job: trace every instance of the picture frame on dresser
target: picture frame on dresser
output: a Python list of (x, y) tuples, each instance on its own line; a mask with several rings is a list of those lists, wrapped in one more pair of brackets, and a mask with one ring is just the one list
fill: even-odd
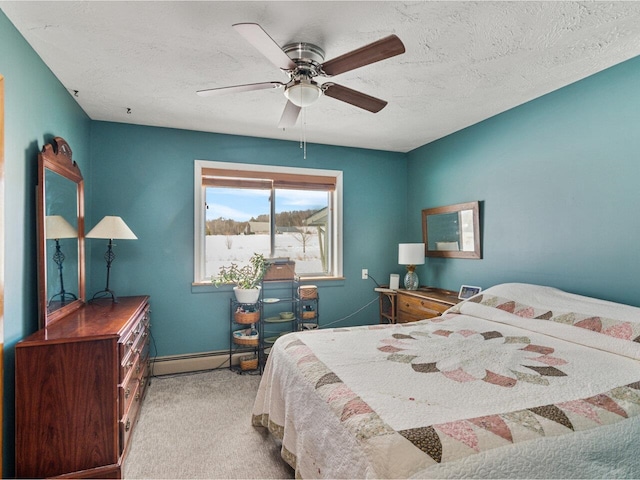
[(458, 298), (461, 300), (465, 300), (474, 296), (482, 291), (482, 288), (477, 286), (463, 285), (462, 284), (459, 291)]

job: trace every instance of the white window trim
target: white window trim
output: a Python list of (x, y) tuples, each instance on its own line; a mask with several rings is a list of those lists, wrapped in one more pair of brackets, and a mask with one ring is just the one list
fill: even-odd
[(329, 205), (333, 212), (331, 216), (332, 223), (331, 228), (332, 255), (331, 276), (313, 277), (315, 279), (334, 279), (343, 277), (343, 172), (338, 170), (330, 170), (280, 166), (236, 163), (202, 160), (195, 160), (194, 177), (194, 284), (204, 284), (203, 278), (205, 271), (204, 235), (205, 231), (205, 189), (202, 185), (202, 168), (213, 168), (278, 173), (288, 173), (304, 175), (322, 175), (336, 177), (336, 186)]

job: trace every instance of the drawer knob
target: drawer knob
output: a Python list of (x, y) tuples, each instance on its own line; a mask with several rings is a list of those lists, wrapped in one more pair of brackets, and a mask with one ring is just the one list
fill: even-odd
[(127, 388), (125, 391), (125, 399), (128, 399), (130, 395), (130, 388)]
[(129, 369), (133, 366), (134, 362), (131, 361), (126, 364), (126, 368)]
[(125, 432), (128, 432), (129, 431), (131, 427), (131, 423), (129, 419), (127, 419), (127, 421), (125, 425)]

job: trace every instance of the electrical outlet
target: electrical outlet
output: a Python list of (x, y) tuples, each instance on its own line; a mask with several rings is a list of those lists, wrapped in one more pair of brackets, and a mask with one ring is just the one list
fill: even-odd
[(367, 278), (368, 280), (368, 269), (362, 269), (362, 279), (366, 280)]

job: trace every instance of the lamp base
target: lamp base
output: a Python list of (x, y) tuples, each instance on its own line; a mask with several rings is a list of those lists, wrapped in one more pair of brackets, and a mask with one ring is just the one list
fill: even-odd
[(103, 298), (111, 297), (113, 303), (118, 303), (118, 301), (117, 296), (116, 296), (114, 291), (107, 288), (107, 289), (100, 291), (95, 293), (90, 301), (92, 302), (92, 301)]
[(59, 297), (58, 303), (61, 305), (66, 305), (66, 304), (77, 300), (77, 296), (75, 294), (63, 291), (60, 292), (52, 296), (47, 303), (48, 308), (52, 304), (53, 304), (55, 299)]
[(113, 244), (111, 239), (109, 239), (108, 248), (104, 255), (104, 258), (106, 262), (107, 271), (106, 286), (104, 290), (96, 292), (92, 298), (91, 301), (102, 298), (111, 297), (113, 303), (119, 303), (114, 291), (109, 288), (110, 276), (110, 270), (112, 262), (115, 258), (115, 254), (112, 249)]
[(404, 286), (406, 290), (417, 290), (419, 285), (419, 280), (418, 275), (414, 272), (416, 271), (408, 271), (405, 276), (404, 279)]

